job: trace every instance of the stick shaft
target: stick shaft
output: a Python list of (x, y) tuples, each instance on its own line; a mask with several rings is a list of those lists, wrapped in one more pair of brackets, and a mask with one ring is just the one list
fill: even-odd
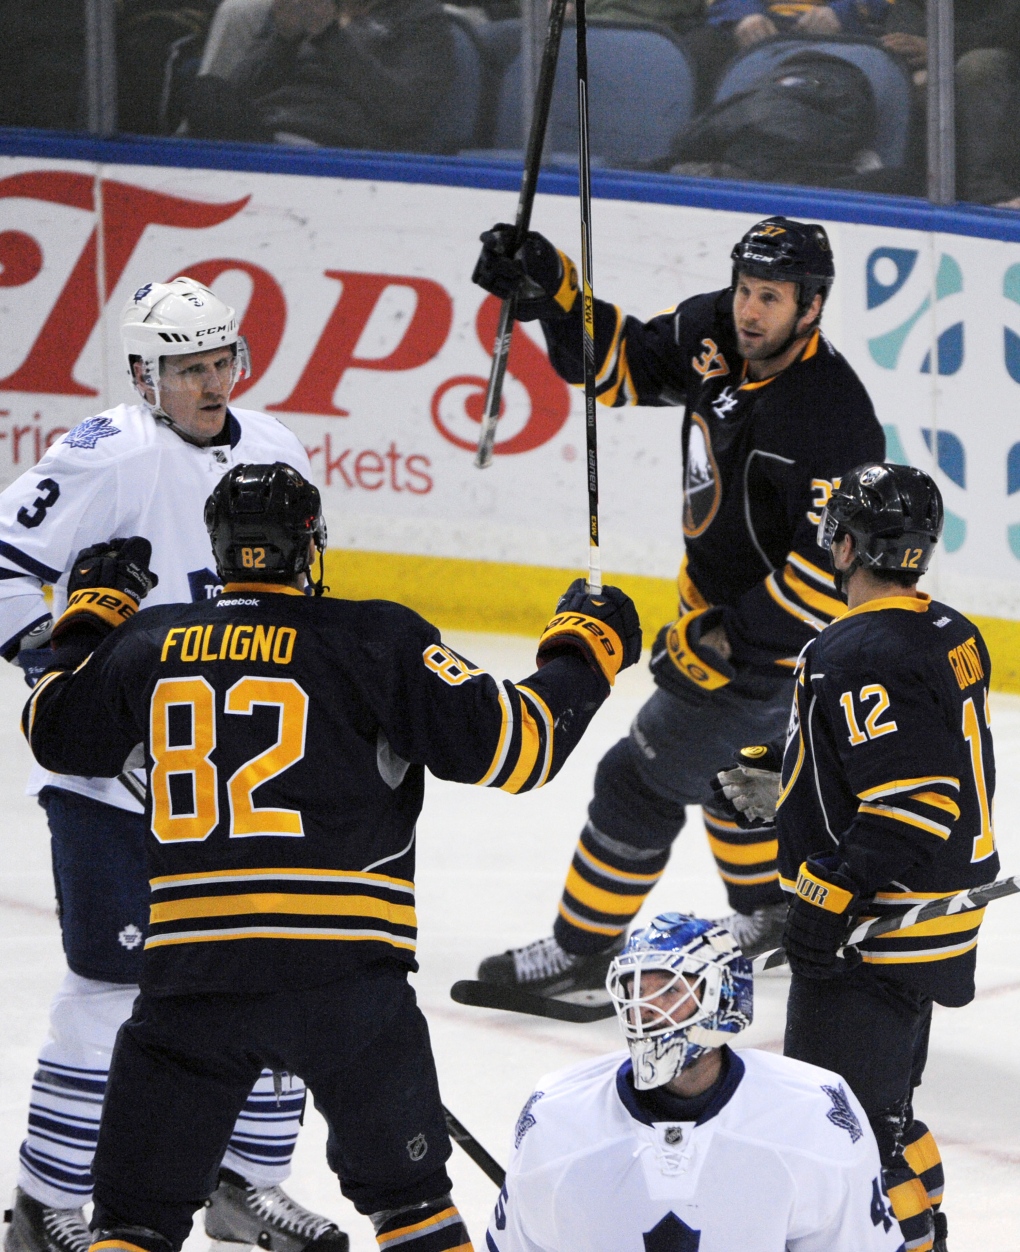
[(443, 1110), (448, 1131), (451, 1137), (497, 1186), (501, 1188), (504, 1184), (506, 1172), (444, 1104)]
[(592, 262), (591, 188), (587, 52), (585, 0), (576, 0), (576, 25), (579, 161), (579, 189), (581, 228), (582, 325), (586, 436), (586, 459), (589, 514), (589, 566), (588, 589), (590, 594), (598, 595), (602, 588), (598, 516), (598, 478), (596, 400), (596, 380)]
[[(549, 19), (517, 208), (512, 255), (520, 248), (529, 229), (541, 162), (550, 109), (567, 0), (551, 0)], [(516, 301), (512, 297), (503, 301), (495, 343), (475, 464), (481, 469), (491, 464), (503, 387), (512, 339)]]
[[(868, 939), (900, 930), (943, 916), (975, 911), (998, 899), (1020, 892), (1020, 875), (1001, 879), (991, 883), (937, 899), (860, 923), (849, 935), (844, 946), (857, 946)], [(757, 957), (753, 962), (755, 973), (777, 967), (787, 962), (786, 953), (781, 947)]]

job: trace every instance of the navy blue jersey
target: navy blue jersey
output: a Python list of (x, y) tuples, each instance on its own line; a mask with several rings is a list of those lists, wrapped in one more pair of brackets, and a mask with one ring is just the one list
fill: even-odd
[[(867, 901), (861, 917), (870, 917), (993, 881), (999, 869), (992, 824), (995, 771), (988, 702), (990, 660), (979, 630), (958, 612), (929, 598), (894, 593), (851, 610), (805, 649), (799, 674), (777, 819), (781, 884), (792, 893), (800, 864), (810, 857), (836, 856)], [(861, 950), (865, 962), (888, 969), (944, 1004), (959, 1005), (972, 999), (976, 944), (983, 911), (937, 919), (868, 941)]]
[[(752, 381), (737, 349), (730, 289), (694, 297), (644, 323), (604, 301), (595, 301), (596, 354), (599, 400), (608, 405), (686, 406), (682, 435), (684, 475), (683, 528), (686, 554), (680, 576), (681, 610), (726, 605), (725, 625), (736, 663), (791, 673), (803, 645), (845, 609), (835, 595), (831, 572), (819, 564), (816, 531), (820, 512), (843, 473), (861, 463), (884, 459), (884, 436), (864, 387), (847, 362), (818, 331), (809, 338), (798, 360), (770, 380)], [(570, 383), (583, 380), (579, 298), (569, 317), (542, 322), (553, 366)]]
[(114, 776), (136, 744), (143, 743), (149, 780), (151, 910), (141, 983), (148, 993), (256, 991), (321, 983), (385, 959), (415, 968), (414, 839), (427, 769), (440, 778), (523, 793), (555, 776), (609, 689), (578, 655), (560, 655), (520, 684), (499, 682), (443, 645), (438, 630), (406, 607), (386, 602), (312, 599), (287, 588), (230, 585), (215, 601), (146, 609), (109, 635), (83, 665), (44, 677), (26, 706), (23, 723), (35, 756), (47, 767), (62, 773)]

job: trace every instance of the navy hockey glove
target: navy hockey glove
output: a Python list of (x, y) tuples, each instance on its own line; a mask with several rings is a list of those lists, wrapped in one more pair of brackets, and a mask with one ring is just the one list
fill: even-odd
[(28, 686), (33, 688), (54, 659), (49, 645), (53, 626), (53, 617), (47, 616), (22, 636), (5, 655), (5, 658), (21, 668)]
[(632, 600), (619, 588), (605, 585), (598, 596), (589, 596), (584, 579), (576, 579), (558, 602), (556, 614), (547, 625), (539, 641), (537, 659), (538, 667), (566, 651), (577, 651), (612, 686), (619, 671), (636, 663), (641, 656), (642, 634), (638, 613)]
[(768, 744), (743, 747), (736, 753), (732, 767), (720, 771), (711, 781), (714, 806), (745, 830), (773, 823), (781, 786), (782, 750), (780, 746)]
[(712, 691), (727, 685), (736, 675), (736, 670), (714, 649), (700, 643), (701, 636), (721, 623), (724, 611), (721, 607), (705, 610), (693, 610), (661, 629), (652, 648), (650, 668), (658, 686), (681, 696), (689, 695), (691, 684), (706, 691)]
[(483, 246), (471, 280), (500, 299), (517, 298), (515, 317), (520, 321), (561, 318), (570, 313), (578, 297), (578, 281), (576, 265), (540, 233), (530, 231), (515, 255), (510, 255), (516, 228), (500, 222), (480, 236)]
[(134, 615), (140, 602), (158, 582), (158, 576), (147, 567), (151, 557), (151, 544), (147, 538), (134, 536), (126, 539), (119, 538), (84, 549), (76, 557), (69, 577), (67, 607), (52, 629), (55, 642), (71, 628), (87, 627), (91, 632), (104, 635)]
[(839, 976), (862, 961), (855, 948), (847, 950), (842, 960), (836, 954), (855, 923), (858, 909), (858, 892), (855, 884), (846, 874), (819, 859), (811, 859), (801, 865), (796, 885), (796, 892), (786, 920), (783, 943), (792, 970), (804, 978), (823, 980)]

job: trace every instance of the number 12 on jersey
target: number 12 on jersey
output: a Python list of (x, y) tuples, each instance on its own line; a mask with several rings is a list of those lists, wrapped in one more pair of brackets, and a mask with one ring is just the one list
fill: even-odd
[[(203, 677), (165, 678), (157, 683), (150, 705), (150, 751), (152, 758), (152, 831), (160, 843), (207, 840), (220, 822), (217, 769), (210, 759), (216, 745), (215, 691)], [(302, 814), (296, 810), (256, 807), (251, 796), (256, 788), (278, 776), (305, 756), (308, 695), (293, 679), (243, 677), (228, 690), (224, 698), (224, 713), (250, 716), (258, 704), (280, 710), (276, 743), (240, 766), (227, 781), (230, 838), (266, 835), (303, 837)]]

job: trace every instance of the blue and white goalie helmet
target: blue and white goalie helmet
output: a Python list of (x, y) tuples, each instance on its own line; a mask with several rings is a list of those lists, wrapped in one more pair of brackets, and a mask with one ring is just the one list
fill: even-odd
[(677, 912), (658, 915), (649, 926), (634, 933), (609, 968), (606, 986), (617, 1012), (631, 1054), (635, 1089), (646, 1090), (662, 1087), (712, 1048), (722, 1047), (751, 1024), (753, 1016), (753, 978), (751, 961), (744, 957), (730, 932), (720, 924)]

